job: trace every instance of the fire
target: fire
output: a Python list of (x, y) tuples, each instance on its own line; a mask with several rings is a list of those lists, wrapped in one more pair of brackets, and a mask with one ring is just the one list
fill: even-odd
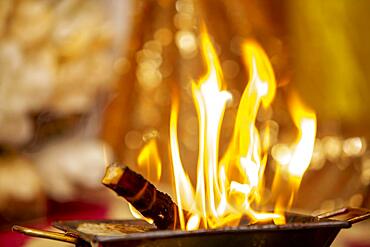
[[(285, 152), (289, 154), (284, 163), (277, 166), (276, 176), (273, 185), (272, 192), (276, 194), (275, 198), (276, 204), (275, 212), (271, 213), (257, 210), (263, 196), (264, 180), (264, 173), (267, 161), (269, 145), (268, 128), (264, 132), (263, 138), (256, 126), (257, 113), (260, 107), (268, 108), (275, 97), (276, 89), (276, 83), (272, 67), (267, 56), (261, 47), (253, 41), (246, 41), (242, 46), (242, 54), (245, 65), (248, 69), (249, 80), (241, 98), (236, 118), (233, 134), (227, 149), (221, 158), (219, 152), (219, 142), (222, 122), (227, 105), (232, 100), (232, 96), (227, 90), (227, 85), (223, 78), (221, 67), (214, 48), (205, 30), (200, 37), (202, 54), (206, 67), (206, 73), (197, 81), (192, 81), (192, 94), (198, 117), (199, 138), (196, 185), (193, 185), (182, 164), (179, 148), (177, 132), (179, 105), (178, 96), (174, 95), (171, 109), (170, 124), (170, 147), (174, 180), (174, 188), (179, 211), (179, 219), (182, 230), (192, 230), (200, 228), (214, 228), (224, 226), (237, 226), (242, 218), (248, 218), (250, 222), (273, 221), (277, 224), (285, 223), (284, 210), (291, 205), (294, 195), (298, 188), (302, 177), (310, 162), (312, 154), (316, 131), (316, 120), (315, 113), (303, 105), (296, 94), (292, 96), (289, 104), (294, 123), (298, 129), (297, 141)], [(138, 161), (140, 166), (145, 168), (148, 173), (152, 165), (155, 172), (160, 173), (160, 160), (156, 158), (157, 148), (151, 143), (139, 155)], [(289, 179), (288, 184), (282, 180), (283, 175)]]
[(138, 156), (137, 160), (138, 170), (142, 173), (151, 181), (159, 181), (161, 177), (162, 167), (162, 163), (159, 155), (157, 141), (156, 143), (156, 139), (153, 138), (148, 141), (141, 150)]
[(302, 177), (304, 173), (308, 167), (310, 163), (313, 152), (316, 133), (316, 117), (314, 112), (310, 109), (305, 106), (300, 100), (296, 94), (292, 94), (289, 105), (289, 109), (293, 118), (294, 123), (298, 130), (298, 135), (295, 146), (294, 151), (288, 166), (288, 170), (290, 175), (300, 183)]
[[(148, 179), (153, 182), (157, 182), (160, 181), (162, 169), (162, 163), (159, 154), (156, 139), (153, 138), (147, 141), (147, 142), (141, 150), (137, 158), (137, 167), (138, 171), (144, 175)], [(140, 212), (134, 208), (130, 203), (129, 205), (129, 209), (131, 213), (134, 217), (138, 219), (142, 219), (150, 223), (153, 223), (153, 220), (142, 216)]]
[[(260, 221), (281, 218), (279, 214), (257, 212), (251, 208), (251, 203), (259, 201), (263, 182), (262, 178), (267, 159), (267, 150), (262, 148), (259, 134), (255, 124), (259, 106), (268, 107), (274, 98), (276, 87), (273, 71), (267, 57), (263, 51), (256, 43), (249, 41), (242, 45), (244, 60), (249, 69), (249, 80), (248, 85), (243, 94), (237, 114), (232, 140), (224, 156), (219, 160), (219, 144), (220, 128), (227, 103), (232, 99), (231, 94), (226, 90), (217, 56), (208, 36), (205, 32), (201, 37), (202, 54), (207, 66), (207, 72), (199, 81), (192, 83), (192, 91), (199, 121), (199, 148), (197, 170), (197, 183), (194, 189), (182, 166), (177, 141), (177, 117), (178, 105), (177, 100), (173, 105), (171, 117), (171, 147), (176, 193), (181, 225), (182, 229), (192, 230), (200, 227), (213, 228), (226, 225), (230, 226), (238, 224), (244, 214), (255, 221)], [(189, 215), (183, 215), (183, 207), (187, 210)]]
[[(282, 162), (277, 163), (277, 169), (273, 183), (272, 194), (277, 197), (276, 201), (275, 212), (280, 213), (285, 210), (290, 208), (293, 202), (294, 197), (300, 185), (302, 178), (310, 163), (313, 152), (316, 133), (316, 117), (315, 113), (301, 102), (296, 93), (293, 93), (290, 98), (289, 103), (289, 109), (293, 119), (293, 121), (298, 130), (298, 134), (295, 143), (289, 147), (285, 147), (285, 150), (278, 155), (277, 159), (281, 161), (286, 160)], [(281, 224), (285, 223), (284, 219), (283, 219), (275, 223)]]

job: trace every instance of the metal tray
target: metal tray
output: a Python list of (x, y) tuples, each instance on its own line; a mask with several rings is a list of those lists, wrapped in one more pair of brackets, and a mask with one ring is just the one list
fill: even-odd
[[(312, 216), (290, 213), (286, 213), (287, 223), (283, 225), (266, 224), (262, 225), (248, 225), (236, 227), (229, 227), (206, 230), (185, 231), (177, 230), (158, 230), (153, 226), (141, 220), (114, 220), (66, 221), (53, 222), (53, 226), (65, 232), (59, 233), (42, 231), (17, 226), (13, 226), (13, 230), (29, 235), (59, 240), (67, 242), (73, 243), (77, 246), (102, 246), (107, 247), (130, 246), (134, 247), (139, 246), (170, 247), (177, 246), (181, 247), (194, 246), (230, 247), (253, 246), (263, 247), (292, 246), (308, 247), (309, 246), (330, 246), (338, 233), (343, 228), (350, 228), (352, 224), (366, 219), (370, 217), (370, 211), (366, 209), (343, 208), (332, 212), (316, 216)], [(334, 220), (333, 217), (340, 218)]]

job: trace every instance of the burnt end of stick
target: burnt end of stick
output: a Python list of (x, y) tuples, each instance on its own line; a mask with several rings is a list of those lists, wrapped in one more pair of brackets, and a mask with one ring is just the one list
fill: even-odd
[(133, 171), (127, 167), (121, 167), (115, 164), (109, 166), (102, 181), (103, 184), (116, 192), (120, 196), (125, 198), (130, 203), (144, 216), (153, 220), (158, 229), (172, 229), (179, 228), (179, 223), (177, 219), (178, 209), (177, 205), (172, 200), (170, 196), (156, 189), (155, 186), (148, 181), (141, 175)]

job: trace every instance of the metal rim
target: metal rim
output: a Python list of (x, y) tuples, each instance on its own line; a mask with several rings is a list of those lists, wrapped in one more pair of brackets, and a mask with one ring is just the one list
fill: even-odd
[[(225, 234), (234, 234), (249, 233), (259, 231), (291, 231), (311, 229), (330, 228), (351, 228), (351, 223), (344, 221), (337, 221), (325, 219), (325, 221), (312, 222), (306, 223), (289, 223), (282, 225), (275, 225), (271, 224), (261, 225), (256, 225), (233, 227), (229, 227), (213, 229), (202, 229), (193, 231), (173, 230), (159, 230), (137, 233), (132, 233), (120, 236), (101, 236), (86, 234), (67, 226), (73, 224), (81, 223), (81, 221), (64, 221), (54, 222), (53, 226), (59, 229), (77, 234), (86, 241), (101, 242), (120, 241), (125, 240), (156, 239), (172, 238), (198, 236), (207, 236)], [(148, 224), (144, 221), (140, 220), (134, 220), (137, 222), (141, 222), (144, 224)], [(102, 223), (109, 223), (113, 221), (99, 221)], [(92, 223), (97, 221), (83, 221)]]

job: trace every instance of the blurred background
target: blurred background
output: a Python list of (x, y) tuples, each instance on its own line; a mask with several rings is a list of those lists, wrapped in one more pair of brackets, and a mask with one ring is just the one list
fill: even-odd
[[(370, 152), (367, 147), (370, 134), (370, 23), (368, 15), (370, 1), (330, 0), (286, 0), (282, 1), (264, 0), (134, 0), (130, 1), (78, 0), (49, 1), (45, 0), (1, 0), (0, 5), (0, 246), (47, 246), (56, 243), (45, 240), (29, 239), (8, 231), (14, 223), (46, 228), (54, 219), (95, 219), (132, 217), (125, 202), (117, 198), (100, 184), (106, 162), (114, 161), (125, 163), (138, 170), (136, 157), (149, 140), (156, 140), (163, 166), (161, 188), (170, 193), (171, 176), (168, 141), (171, 90), (176, 87), (181, 93), (179, 124), (179, 137), (182, 159), (190, 176), (195, 177), (197, 154), (197, 118), (191, 95), (190, 80), (199, 78), (204, 71), (199, 49), (199, 24), (201, 20), (206, 24), (218, 54), (225, 80), (234, 99), (233, 104), (226, 110), (221, 141), (226, 144), (231, 135), (238, 102), (248, 79), (240, 54), (240, 45), (246, 38), (253, 38), (264, 48), (273, 66), (278, 84), (277, 94), (271, 109), (259, 111), (257, 126), (270, 125), (272, 136), (268, 166), (273, 167), (296, 134), (287, 106), (287, 97), (293, 89), (317, 112), (318, 130), (312, 162), (304, 177), (301, 189), (294, 205), (295, 210), (313, 214), (345, 206), (370, 208)], [(333, 246), (370, 246), (370, 224), (364, 222), (340, 234)]]

